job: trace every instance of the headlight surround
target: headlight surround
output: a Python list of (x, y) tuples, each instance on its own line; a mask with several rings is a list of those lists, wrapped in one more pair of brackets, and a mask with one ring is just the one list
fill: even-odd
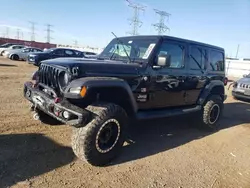
[(59, 76), (59, 83), (61, 87), (63, 87), (67, 86), (70, 80), (70, 75), (66, 72), (64, 71), (60, 73)]

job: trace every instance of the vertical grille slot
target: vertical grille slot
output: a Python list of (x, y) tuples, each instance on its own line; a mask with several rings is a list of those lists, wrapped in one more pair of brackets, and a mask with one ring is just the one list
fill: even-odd
[(39, 82), (53, 89), (57, 92), (61, 91), (60, 90), (59, 83), (59, 75), (61, 71), (61, 70), (55, 67), (48, 65), (41, 64), (39, 68)]

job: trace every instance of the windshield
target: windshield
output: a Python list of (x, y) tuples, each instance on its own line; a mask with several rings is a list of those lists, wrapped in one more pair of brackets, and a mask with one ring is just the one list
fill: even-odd
[[(146, 61), (148, 58), (155, 45), (158, 41), (158, 38), (149, 38), (151, 39), (143, 38), (138, 38), (134, 37), (136, 38), (123, 38), (113, 39), (107, 46), (99, 56), (99, 58), (118, 60), (125, 61), (129, 61), (129, 59), (130, 58), (132, 62), (142, 61)], [(129, 57), (128, 59), (127, 55), (127, 53)]]

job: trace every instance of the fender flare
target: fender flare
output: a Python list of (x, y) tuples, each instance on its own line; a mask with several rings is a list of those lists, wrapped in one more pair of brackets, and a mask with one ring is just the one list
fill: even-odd
[(87, 87), (87, 90), (86, 97), (88, 97), (88, 95), (93, 89), (100, 88), (119, 88), (124, 90), (128, 96), (134, 113), (136, 113), (138, 109), (137, 103), (136, 102), (132, 91), (130, 87), (127, 82), (122, 79), (110, 77), (83, 77), (85, 78), (81, 78), (73, 80), (66, 88), (64, 94), (65, 97), (68, 98), (79, 99), (83, 99), (83, 97), (78, 94), (69, 93), (70, 88), (83, 87), (83, 86)]
[(210, 83), (206, 85), (204, 89), (202, 91), (198, 99), (197, 103), (200, 105), (204, 104), (204, 103), (209, 95), (210, 95), (212, 90), (214, 87), (218, 87), (218, 86), (223, 88), (223, 91), (222, 96), (224, 101), (225, 94), (224, 87), (225, 87), (223, 82), (220, 80), (213, 80), (211, 81), (210, 82)]

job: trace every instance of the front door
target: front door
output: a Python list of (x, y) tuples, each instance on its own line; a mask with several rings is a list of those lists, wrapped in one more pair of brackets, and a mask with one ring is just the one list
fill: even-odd
[(155, 56), (154, 64), (156, 64), (158, 55), (164, 53), (162, 54), (167, 54), (171, 56), (171, 62), (169, 67), (164, 67), (156, 69), (153, 68), (153, 74), (151, 78), (151, 82), (150, 86), (151, 94), (150, 98), (151, 98), (152, 107), (157, 108), (174, 107), (185, 106), (185, 96), (186, 92), (185, 89), (186, 79), (187, 73), (185, 64), (186, 50), (186, 44), (181, 42), (168, 40), (164, 40)]

